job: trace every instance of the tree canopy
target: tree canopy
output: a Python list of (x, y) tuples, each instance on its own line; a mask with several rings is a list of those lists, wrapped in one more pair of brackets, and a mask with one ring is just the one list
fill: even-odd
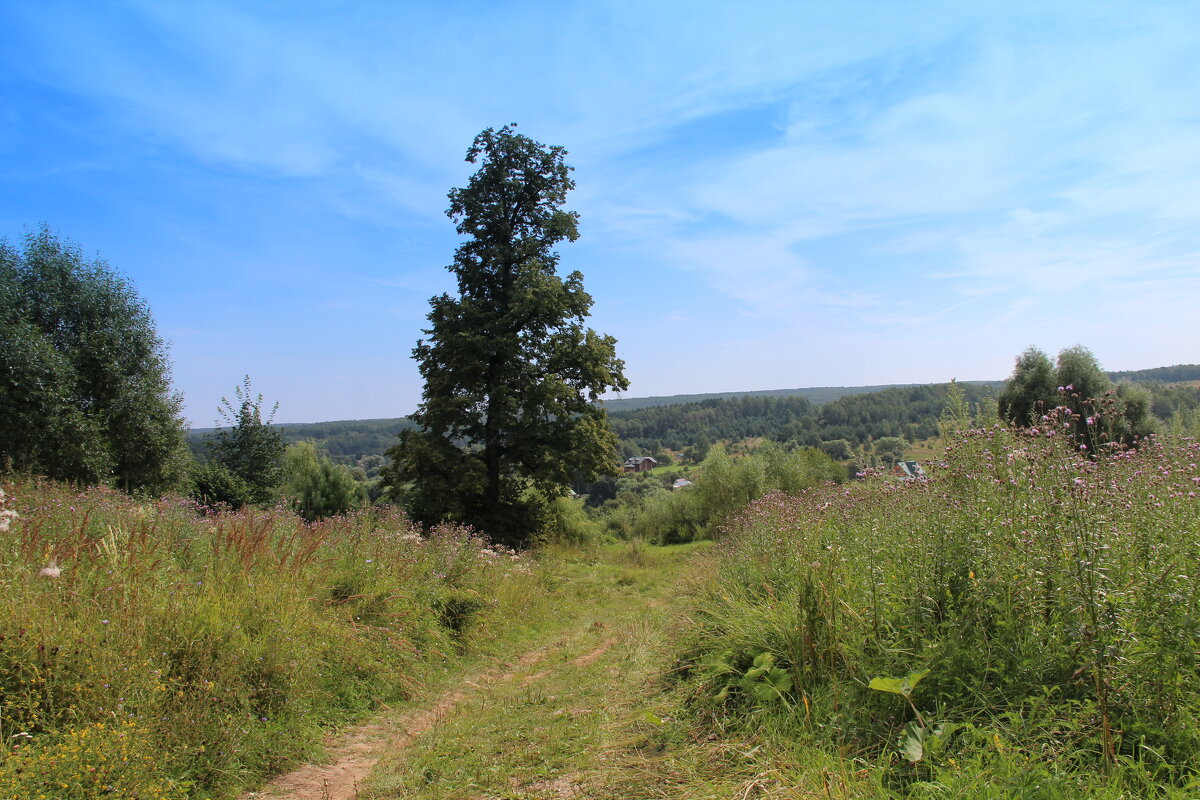
[(247, 501), (262, 505), (271, 501), (282, 478), (282, 463), (284, 452), (284, 444), (279, 431), (271, 425), (278, 404), (263, 418), (263, 394), (253, 395), (248, 374), (234, 392), (235, 402), (223, 397), (218, 411), (225, 423), (210, 436), (207, 443), (213, 460), (246, 484), (249, 489)]
[(591, 477), (616, 470), (616, 440), (597, 401), (606, 390), (628, 388), (613, 339), (584, 326), (592, 304), (579, 271), (560, 279), (555, 244), (578, 239), (577, 214), (561, 209), (573, 184), (562, 147), (542, 145), (507, 126), (478, 134), (465, 159), (480, 165), (465, 187), (450, 190), (448, 215), (464, 238), (449, 269), (457, 280), (457, 294), (432, 297), (428, 328), (413, 353), (425, 382), (422, 401), (412, 418), (418, 429), (401, 433), (400, 442), (388, 452), (392, 462), (384, 477), (394, 493), (402, 495), (413, 517), (427, 524), (450, 518), (477, 526), (500, 541), (521, 544), (545, 525), (546, 507), (541, 498), (562, 494), (575, 474)]
[(335, 463), (311, 441), (302, 441), (288, 447), (284, 456), (284, 479), (283, 491), (296, 513), (309, 522), (348, 512), (362, 505), (366, 500), (365, 489), (352, 475), (346, 466)]
[(1061, 351), (1053, 365), (1047, 355), (1035, 347), (1030, 347), (1017, 358), (1013, 374), (998, 398), (998, 411), (1002, 418), (1022, 426), (1037, 425), (1051, 410), (1062, 409), (1059, 413), (1068, 416), (1072, 433), (1084, 444), (1093, 448), (1110, 443), (1131, 444), (1152, 432), (1151, 393), (1125, 382), (1116, 385), (1101, 368), (1094, 354), (1085, 347), (1075, 346)]
[(181, 398), (171, 392), (169, 359), (146, 305), (129, 282), (100, 259), (87, 260), (79, 247), (43, 227), (24, 236), (20, 248), (0, 239), (0, 459), (14, 469), (82, 483), (112, 482), (124, 489), (160, 492), (177, 484), (188, 462), (180, 414)]
[(1054, 365), (1046, 354), (1036, 347), (1030, 347), (1017, 357), (1013, 374), (998, 397), (998, 412), (1005, 419), (1023, 425), (1031, 425), (1050, 409), (1057, 406), (1056, 378)]

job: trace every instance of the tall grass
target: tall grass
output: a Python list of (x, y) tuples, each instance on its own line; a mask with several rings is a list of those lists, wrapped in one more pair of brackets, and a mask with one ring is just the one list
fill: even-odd
[(59, 484), (26, 481), (4, 487), (18, 516), (0, 535), (0, 737), (0, 797), (223, 797), (316, 752), (323, 730), (408, 694), (421, 682), (424, 668), (467, 647), (478, 628), (492, 634), (524, 617), (546, 597), (531, 559), (491, 546), (468, 530), (444, 526), (422, 536), (400, 513), (370, 510), (309, 525), (285, 509), (205, 515), (185, 500), (141, 502), (105, 488), (76, 491)]
[[(1000, 428), (959, 432), (927, 480), (899, 482), (879, 479), (762, 498), (729, 523), (718, 574), (696, 603), (686, 660), (702, 706), (792, 740), (803, 740), (884, 767), (890, 781), (904, 788), (961, 785), (964, 763), (995, 775), (1040, 775), (1046, 786), (1118, 785), (1137, 793), (1191, 786), (1200, 767), (1200, 499), (1200, 444), (1191, 439), (1148, 440), (1138, 450), (1091, 452), (1066, 433), (1082, 422), (1064, 413), (1031, 432)], [(907, 699), (869, 688), (871, 678), (905, 678), (879, 686), (912, 686)]]

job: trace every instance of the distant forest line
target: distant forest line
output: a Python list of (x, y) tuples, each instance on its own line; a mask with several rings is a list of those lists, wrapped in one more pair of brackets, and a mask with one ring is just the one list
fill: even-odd
[[(712, 443), (757, 438), (817, 447), (821, 442), (842, 439), (856, 445), (884, 437), (901, 437), (912, 443), (937, 435), (939, 419), (944, 408), (948, 383), (849, 387), (825, 387), (605, 400), (612, 428), (620, 438), (621, 458), (669, 451), (701, 456)], [(413, 427), (407, 418), (276, 424), (285, 444), (311, 439), (340, 463), (357, 464), (364, 459), (380, 460), (402, 430)], [(1200, 407), (1200, 387), (1181, 384), (1200, 381), (1200, 365), (1180, 365), (1133, 371), (1108, 372), (1113, 380), (1145, 384), (1152, 394), (1152, 410), (1157, 418), (1166, 420), (1179, 411)], [(1004, 381), (959, 382), (968, 403), (979, 404), (995, 398)], [(213, 428), (194, 428), (187, 437), (193, 451), (203, 458), (203, 439)]]

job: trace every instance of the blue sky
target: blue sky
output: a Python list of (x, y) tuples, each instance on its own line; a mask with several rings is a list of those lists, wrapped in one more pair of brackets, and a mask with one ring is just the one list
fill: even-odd
[(512, 122), (537, 141), (566, 146), (578, 186), (568, 205), (581, 215), (581, 240), (561, 248), (563, 268), (581, 270), (594, 301), (592, 326), (616, 337), (632, 385), (626, 396), (1006, 377), (1017, 353), (1033, 343), (1050, 352), (1083, 343), (1111, 370), (1200, 362), (1200, 5), (1189, 3), (576, 2), (0, 2), (0, 235), (12, 240), (42, 221), (133, 279), (170, 344), (176, 385), (195, 425), (212, 424), (218, 403), (248, 374), (285, 421), (391, 417), (414, 411), (422, 386), (411, 356), (432, 296), (454, 288), (447, 266), (456, 244), (445, 193), (471, 174), (463, 154), (478, 131)]

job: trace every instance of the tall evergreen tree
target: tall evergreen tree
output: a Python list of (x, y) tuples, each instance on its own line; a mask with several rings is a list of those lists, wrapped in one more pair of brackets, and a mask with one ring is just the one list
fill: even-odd
[(425, 382), (422, 402), (412, 418), (419, 429), (402, 433), (384, 477), (394, 494), (403, 496), (412, 516), (426, 524), (450, 518), (475, 525), (498, 540), (520, 545), (539, 532), (546, 522), (545, 497), (562, 494), (575, 474), (590, 479), (615, 470), (616, 440), (597, 401), (606, 390), (628, 388), (613, 339), (584, 326), (592, 304), (579, 271), (560, 279), (555, 244), (577, 239), (577, 214), (561, 209), (573, 184), (563, 147), (547, 147), (506, 127), (480, 132), (467, 154), (467, 162), (480, 165), (465, 188), (451, 189), (448, 213), (464, 240), (448, 268), (458, 280), (457, 297), (446, 294), (431, 299), (430, 326), (413, 352)]

